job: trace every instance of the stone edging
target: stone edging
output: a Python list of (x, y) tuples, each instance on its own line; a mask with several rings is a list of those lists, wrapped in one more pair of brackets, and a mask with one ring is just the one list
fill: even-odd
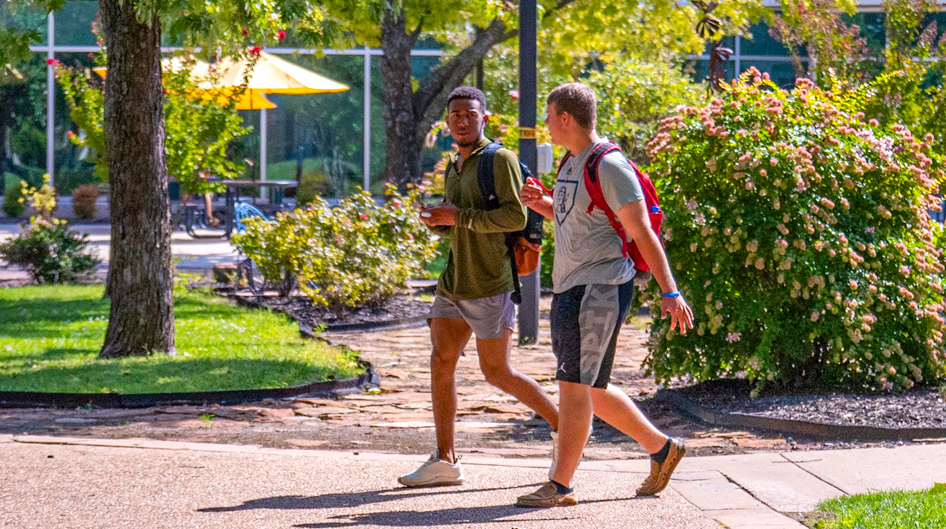
[(775, 418), (736, 413), (718, 413), (707, 410), (697, 403), (673, 390), (661, 389), (655, 395), (654, 400), (668, 404), (681, 413), (710, 425), (740, 428), (765, 430), (794, 435), (800, 435), (825, 439), (871, 441), (886, 441), (946, 438), (946, 428), (893, 428), (866, 426), (828, 424), (806, 421)]
[(76, 407), (89, 405), (101, 408), (141, 408), (162, 405), (187, 405), (232, 404), (260, 401), (266, 399), (278, 399), (302, 396), (315, 396), (324, 397), (359, 392), (366, 387), (378, 387), (380, 378), (370, 363), (365, 362), (366, 371), (358, 376), (334, 381), (317, 382), (284, 388), (244, 390), (170, 393), (146, 394), (120, 394), (116, 393), (94, 394), (49, 393), (39, 392), (0, 392), (0, 408), (25, 407)]
[[(378, 322), (326, 325), (324, 332), (341, 333), (370, 332), (385, 330), (393, 330), (407, 328), (419, 327), (426, 324), (427, 318), (427, 314), (413, 318), (390, 320), (386, 322)], [(251, 308), (259, 309), (266, 306), (251, 298), (242, 296), (234, 296), (238, 304)], [(306, 337), (313, 338), (317, 338), (311, 325), (305, 324), (294, 319), (299, 326), (301, 334)], [(269, 307), (273, 310), (292, 316), (284, 311)]]

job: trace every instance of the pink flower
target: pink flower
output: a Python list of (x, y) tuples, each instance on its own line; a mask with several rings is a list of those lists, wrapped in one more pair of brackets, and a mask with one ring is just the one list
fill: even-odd
[(727, 342), (733, 343), (741, 340), (741, 333), (740, 333), (732, 332), (734, 333), (729, 333), (726, 338)]
[(70, 130), (71, 131), (67, 131), (67, 136), (71, 138), (72, 137), (74, 136), (74, 132)]
[(518, 90), (510, 90), (508, 94), (513, 100), (517, 100), (518, 101), (520, 97), (520, 94)]
[(364, 214), (362, 214), (358, 217), (362, 220), (368, 220), (368, 216)]
[(55, 59), (51, 58), (50, 58), (46, 60), (47, 65), (48, 65), (52, 66), (57, 65), (59, 61)]

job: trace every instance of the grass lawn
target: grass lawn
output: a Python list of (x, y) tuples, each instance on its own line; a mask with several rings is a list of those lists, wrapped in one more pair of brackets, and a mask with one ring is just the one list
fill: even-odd
[(811, 526), (816, 529), (939, 529), (946, 527), (946, 485), (939, 484), (930, 491), (910, 492), (886, 492), (845, 497), (830, 500), (820, 505), (819, 509), (833, 514), (835, 518), (816, 521)]
[(102, 299), (103, 285), (0, 287), (0, 391), (28, 391), (78, 393), (143, 393), (276, 388), (353, 376), (361, 372), (354, 354), (301, 338), (296, 324), (281, 314), (238, 307), (221, 298), (175, 288), (176, 356), (159, 355), (118, 359), (99, 359), (97, 355), (106, 331), (110, 301)]

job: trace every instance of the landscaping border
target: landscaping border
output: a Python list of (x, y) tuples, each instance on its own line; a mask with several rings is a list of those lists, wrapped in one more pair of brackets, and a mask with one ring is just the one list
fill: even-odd
[[(324, 332), (339, 333), (371, 332), (375, 331), (390, 330), (419, 327), (427, 323), (427, 314), (413, 318), (395, 319), (380, 323), (376, 322), (344, 324), (325, 324)], [(259, 309), (266, 308), (283, 313), (292, 318), (291, 314), (276, 308), (269, 307), (260, 303), (251, 297), (241, 296), (233, 296), (239, 304), (249, 308)], [(300, 332), (304, 337), (317, 338), (312, 326), (293, 319), (299, 326)]]
[(365, 362), (366, 371), (355, 377), (332, 381), (317, 382), (284, 388), (220, 391), (145, 394), (124, 394), (112, 393), (90, 394), (28, 392), (0, 392), (0, 408), (31, 407), (70, 407), (92, 406), (102, 408), (141, 408), (165, 405), (188, 405), (233, 404), (260, 401), (266, 399), (280, 399), (303, 396), (328, 397), (359, 392), (366, 388), (379, 387), (380, 377), (371, 364)]
[(755, 429), (814, 438), (853, 441), (884, 441), (936, 439), (946, 438), (946, 428), (893, 428), (819, 423), (808, 421), (775, 418), (737, 413), (719, 413), (708, 410), (696, 402), (671, 389), (660, 389), (654, 397), (654, 401), (666, 403), (680, 413), (710, 425), (744, 429)]

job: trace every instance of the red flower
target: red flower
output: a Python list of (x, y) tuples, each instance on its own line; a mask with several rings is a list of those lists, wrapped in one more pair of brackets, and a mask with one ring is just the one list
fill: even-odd
[(89, 52), (87, 56), (89, 57), (87, 58), (94, 58), (94, 54), (90, 52), (90, 54)]
[(71, 131), (67, 131), (67, 135), (68, 137), (72, 137), (74, 136), (74, 132), (70, 130)]
[(368, 220), (368, 216), (364, 214), (362, 214), (358, 217), (362, 220)]
[(250, 47), (249, 52), (250, 54), (258, 56), (261, 52), (261, 47), (259, 46), (255, 46), (251, 48)]
[(245, 36), (248, 34), (248, 29), (245, 27), (244, 26), (241, 30), (242, 35)]
[(47, 65), (48, 65), (52, 66), (58, 64), (58, 62), (56, 59), (50, 58), (46, 60)]
[(286, 31), (280, 30), (278, 33), (278, 41), (281, 42), (285, 39), (286, 35)]

